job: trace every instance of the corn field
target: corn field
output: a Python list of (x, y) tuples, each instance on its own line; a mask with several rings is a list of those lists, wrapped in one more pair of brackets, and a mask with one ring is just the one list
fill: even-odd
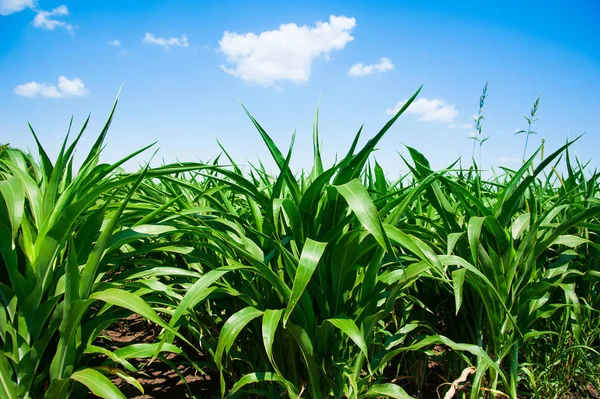
[[(572, 154), (573, 141), (551, 152), (541, 146), (515, 170), (507, 168), (484, 174), (473, 159), (465, 168), (463, 160), (442, 171), (433, 171), (424, 155), (411, 147), (402, 163), (409, 173), (391, 182), (372, 154), (384, 135), (418, 95), (418, 91), (398, 113), (360, 149), (361, 128), (337, 162), (327, 169), (322, 161), (317, 117), (313, 129), (314, 159), (311, 171), (292, 172), (293, 139), (288, 150), (278, 147), (257, 121), (247, 113), (279, 169), (273, 175), (263, 165), (242, 167), (224, 149), (214, 162), (176, 163), (129, 172), (121, 166), (150, 148), (146, 147), (113, 164), (101, 163), (102, 151), (116, 105), (80, 167), (74, 167), (74, 154), (87, 123), (75, 134), (68, 134), (57, 157), (51, 160), (33, 132), (40, 153), (34, 156), (4, 145), (0, 153), (0, 398), (125, 398), (124, 387), (148, 394), (139, 379), (153, 364), (161, 363), (177, 371), (189, 397), (338, 398), (600, 398), (600, 315), (600, 179)], [(154, 332), (150, 340), (113, 343), (105, 331), (138, 320)], [(180, 371), (184, 365), (190, 374), (211, 376), (215, 389), (209, 394), (198, 394)]]

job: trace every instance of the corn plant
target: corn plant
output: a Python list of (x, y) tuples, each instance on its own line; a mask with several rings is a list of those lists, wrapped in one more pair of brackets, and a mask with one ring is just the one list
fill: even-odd
[[(87, 120), (73, 142), (67, 147), (68, 133), (55, 163), (51, 162), (32, 129), (38, 147), (41, 165), (18, 150), (6, 149), (0, 160), (0, 206), (2, 237), (0, 251), (2, 264), (0, 281), (2, 304), (0, 311), (0, 372), (2, 397), (13, 398), (45, 397), (64, 398), (84, 385), (97, 395), (103, 397), (124, 397), (105, 375), (118, 375), (141, 388), (135, 380), (128, 377), (124, 370), (110, 367), (87, 367), (89, 360), (94, 356), (102, 355), (120, 359), (131, 372), (134, 368), (126, 360), (133, 348), (123, 348), (117, 355), (94, 345), (94, 340), (107, 326), (134, 312), (175, 333), (142, 298), (151, 291), (128, 289), (110, 270), (118, 265), (111, 264), (111, 256), (116, 249), (129, 241), (154, 234), (153, 230), (143, 227), (129, 229), (123, 239), (122, 216), (137, 188), (148, 177), (163, 175), (187, 169), (179, 167), (121, 175), (116, 174), (118, 167), (147, 148), (147, 147), (113, 164), (101, 164), (97, 161), (115, 109), (113, 106), (109, 119), (78, 171), (73, 169), (73, 156), (76, 146), (87, 126)], [(96, 302), (105, 303), (99, 309)], [(115, 239), (120, 245), (115, 247)]]
[[(177, 361), (190, 365), (199, 373), (217, 372), (221, 390), (214, 396), (320, 398), (427, 397), (425, 382), (436, 366), (438, 394), (458, 398), (517, 397), (524, 394), (539, 398), (573, 389), (574, 381), (595, 385), (600, 345), (598, 303), (600, 209), (598, 175), (570, 156), (571, 141), (546, 157), (543, 144), (517, 171), (504, 168), (485, 180), (476, 164), (464, 170), (460, 160), (441, 171), (433, 171), (424, 153), (408, 147), (407, 173), (392, 182), (372, 154), (379, 142), (416, 97), (418, 91), (378, 133), (359, 149), (362, 126), (342, 158), (326, 169), (322, 161), (317, 112), (313, 130), (313, 164), (309, 172), (294, 173), (290, 167), (295, 138), (284, 152), (246, 110), (277, 166), (276, 174), (269, 173), (261, 161), (242, 167), (221, 145), (222, 153), (210, 162), (170, 164), (127, 173), (121, 165), (150, 147), (144, 148), (111, 165), (98, 161), (115, 108), (80, 168), (73, 167), (75, 150), (88, 122), (70, 144), (68, 133), (55, 162), (51, 162), (32, 128), (40, 159), (7, 146), (0, 147), (0, 393), (1, 398), (83, 397), (89, 392), (103, 398), (124, 398), (113, 381), (118, 378), (144, 392), (136, 377), (156, 360), (177, 368)], [(103, 331), (133, 315), (160, 327), (153, 341), (109, 347)], [(475, 120), (481, 157), (483, 108), (488, 85), (480, 98), (480, 111)], [(537, 100), (528, 119), (530, 135), (537, 107)], [(196, 395), (181, 374), (189, 396)], [(559, 173), (565, 160), (566, 175)]]
[[(517, 398), (519, 363), (519, 349), (530, 340), (549, 332), (535, 330), (537, 320), (550, 317), (562, 306), (569, 305), (575, 296), (572, 284), (566, 283), (582, 273), (571, 266), (571, 252), (586, 241), (577, 234), (577, 227), (600, 214), (600, 208), (592, 205), (581, 207), (570, 202), (567, 196), (551, 202), (543, 190), (549, 187), (535, 178), (571, 144), (569, 143), (542, 161), (531, 174), (527, 172), (539, 150), (502, 185), (494, 185), (492, 191), (476, 197), (458, 181), (446, 178), (441, 179), (445, 190), (431, 190), (429, 200), (430, 206), (436, 210), (430, 224), (438, 230), (438, 235), (447, 237), (436, 245), (447, 248), (447, 254), (437, 256), (452, 277), (456, 312), (464, 311), (468, 314), (467, 325), (473, 326), (472, 342), (485, 349), (500, 367), (505, 366), (511, 379), (505, 388), (511, 398)], [(497, 393), (502, 374), (491, 368), (487, 380), (492, 384), (487, 388), (482, 386), (488, 365), (479, 363), (471, 395), (478, 398), (480, 387)], [(416, 178), (423, 179), (431, 175), (426, 158), (415, 164), (414, 171)], [(552, 301), (554, 289), (564, 292), (564, 299), (559, 302)], [(463, 216), (457, 220), (449, 216), (457, 213)]]
[[(215, 182), (210, 190), (196, 190), (193, 184), (169, 179), (165, 184), (181, 185), (188, 192), (197, 192), (184, 196), (205, 202), (205, 207), (189, 206), (214, 215), (197, 226), (213, 225), (211, 243), (222, 249), (224, 266), (213, 268), (186, 293), (171, 319), (171, 326), (189, 327), (205, 319), (193, 307), (206, 298), (215, 298), (210, 286), (226, 274), (226, 278), (215, 286), (221, 294), (228, 292), (235, 299), (225, 307), (214, 300), (214, 305), (230, 315), (222, 326), (218, 340), (210, 349), (221, 376), (221, 395), (225, 396), (228, 373), (235, 382), (228, 393), (235, 395), (251, 383), (269, 381), (276, 383), (292, 397), (299, 397), (305, 392), (311, 397), (366, 397), (371, 396), (410, 397), (399, 385), (382, 381), (381, 372), (393, 357), (400, 353), (440, 343), (486, 358), (491, 368), (497, 366), (478, 346), (457, 344), (444, 337), (432, 334), (397, 350), (404, 338), (399, 338), (386, 321), (397, 307), (413, 306), (404, 293), (422, 274), (441, 266), (426, 244), (396, 227), (408, 204), (435, 180), (435, 175), (419, 186), (387, 192), (388, 185), (380, 167), (370, 174), (371, 183), (361, 181), (367, 160), (378, 142), (417, 95), (416, 93), (389, 123), (361, 149), (355, 153), (361, 129), (356, 136), (346, 156), (328, 170), (323, 168), (318, 143), (318, 124), (314, 128), (314, 163), (310, 174), (296, 178), (289, 168), (293, 145), (285, 156), (255, 119), (248, 114), (267, 146), (280, 170), (276, 178), (271, 179), (262, 167), (253, 169), (249, 177), (244, 176), (235, 162), (224, 152), (233, 165), (231, 170), (220, 168), (202, 176)], [(239, 376), (227, 354), (245, 361), (244, 374)], [(405, 320), (404, 331), (413, 330), (420, 325)], [(374, 201), (365, 184), (379, 189)], [(182, 315), (193, 315), (194, 320), (182, 323)], [(231, 353), (240, 336), (244, 337), (237, 350)], [(392, 340), (386, 345), (381, 344), (382, 335)], [(202, 331), (202, 324), (194, 326), (194, 332)], [(262, 342), (262, 348), (255, 347), (252, 342)]]

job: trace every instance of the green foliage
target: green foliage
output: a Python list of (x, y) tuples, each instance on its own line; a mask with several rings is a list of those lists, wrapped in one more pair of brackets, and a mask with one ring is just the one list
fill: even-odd
[[(521, 394), (544, 399), (583, 386), (598, 386), (600, 242), (600, 207), (598, 173), (589, 174), (579, 160), (571, 161), (570, 142), (544, 158), (541, 147), (517, 170), (504, 169), (501, 175), (485, 180), (476, 166), (434, 172), (424, 154), (408, 147), (408, 174), (391, 183), (371, 153), (417, 94), (377, 133), (359, 149), (360, 128), (344, 157), (329, 168), (323, 167), (317, 116), (313, 128), (314, 163), (309, 173), (294, 174), (289, 167), (295, 141), (283, 152), (255, 119), (248, 114), (279, 169), (273, 177), (260, 163), (245, 170), (221, 147), (228, 163), (179, 163), (127, 173), (120, 167), (147, 147), (111, 165), (98, 162), (114, 110), (78, 171), (73, 166), (73, 153), (88, 123), (70, 144), (67, 137), (54, 163), (37, 140), (39, 159), (7, 147), (0, 154), (0, 396), (4, 398), (83, 398), (89, 391), (103, 398), (125, 397), (114, 384), (116, 377), (144, 392), (135, 377), (145, 366), (139, 359), (169, 362), (162, 354), (172, 352), (199, 371), (219, 374), (220, 397), (306, 397), (315, 398), (416, 397), (438, 389), (442, 395), (465, 370), (475, 371), (455, 384), (456, 397), (489, 398), (501, 393), (515, 399)], [(133, 314), (161, 328), (154, 342), (136, 342), (114, 349), (98, 338), (108, 327)], [(476, 142), (482, 143), (482, 112), (488, 85), (480, 98)], [(529, 136), (538, 106), (536, 100), (525, 133)], [(199, 352), (210, 358), (210, 365), (197, 361)], [(557, 172), (562, 161), (567, 175)]]

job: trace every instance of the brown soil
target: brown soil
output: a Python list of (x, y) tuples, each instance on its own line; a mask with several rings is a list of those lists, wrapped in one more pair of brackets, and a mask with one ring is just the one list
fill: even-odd
[[(139, 390), (120, 379), (116, 380), (117, 385), (128, 398), (141, 399), (161, 399), (165, 398), (173, 399), (190, 397), (188, 390), (178, 374), (163, 362), (157, 361), (144, 369), (146, 375), (140, 375), (134, 376), (143, 387), (145, 395), (142, 395)], [(219, 392), (218, 377), (207, 375), (201, 375), (193, 368), (179, 365), (178, 370), (184, 377), (194, 398), (212, 398), (217, 397)]]
[[(213, 398), (219, 396), (219, 379), (217, 370), (207, 369), (206, 374), (202, 374), (192, 367), (185, 364), (186, 360), (174, 354), (167, 354), (164, 359), (176, 366), (177, 370), (185, 380), (187, 387), (180, 376), (164, 361), (157, 359), (150, 363), (148, 359), (136, 359), (130, 362), (141, 371), (137, 374), (131, 374), (142, 386), (144, 390), (144, 395), (135, 387), (120, 378), (114, 378), (113, 381), (126, 397), (134, 399), (175, 399), (192, 397), (197, 398)], [(137, 315), (132, 315), (117, 325), (112, 326), (101, 334), (96, 344), (111, 350), (115, 350), (126, 345), (134, 343), (152, 343), (157, 341), (159, 328), (147, 322)], [(196, 361), (207, 361), (201, 357), (197, 357)], [(97, 398), (91, 394), (91, 398)]]

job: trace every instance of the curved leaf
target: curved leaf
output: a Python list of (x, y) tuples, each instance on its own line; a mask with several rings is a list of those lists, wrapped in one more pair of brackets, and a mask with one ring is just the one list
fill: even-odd
[(70, 378), (83, 384), (96, 396), (106, 399), (126, 399), (122, 392), (105, 376), (97, 370), (89, 368), (86, 368), (73, 373)]
[(366, 358), (368, 358), (368, 350), (365, 342), (363, 336), (353, 320), (352, 320), (345, 315), (340, 315), (336, 317), (325, 320), (330, 323), (336, 327), (349, 337), (359, 348)]
[(402, 388), (395, 384), (391, 383), (386, 383), (382, 384), (373, 384), (366, 394), (360, 396), (360, 398), (378, 396), (383, 396), (392, 398), (403, 399), (415, 399), (406, 393)]
[(327, 244), (325, 243), (315, 241), (311, 239), (307, 239), (303, 247), (293, 284), (291, 295), (283, 318), (283, 325), (285, 326), (293, 309), (303, 293), (311, 278), (325, 250)]
[(237, 381), (232, 388), (229, 395), (232, 395), (245, 386), (254, 383), (264, 381), (269, 381), (276, 382), (282, 385), (286, 389), (288, 393), (291, 398), (298, 398), (298, 390), (292, 383), (276, 374), (272, 372), (256, 372), (254, 373), (246, 374)]
[(346, 183), (335, 187), (338, 191), (345, 199), (352, 210), (364, 228), (372, 234), (380, 245), (391, 254), (393, 254), (390, 243), (383, 226), (376, 208), (366, 189), (359, 180), (354, 179)]
[(277, 367), (274, 361), (273, 356), (273, 346), (274, 338), (278, 325), (283, 313), (283, 309), (274, 310), (269, 309), (264, 312), (263, 318), (262, 331), (263, 341), (267, 355), (273, 367), (277, 370)]

